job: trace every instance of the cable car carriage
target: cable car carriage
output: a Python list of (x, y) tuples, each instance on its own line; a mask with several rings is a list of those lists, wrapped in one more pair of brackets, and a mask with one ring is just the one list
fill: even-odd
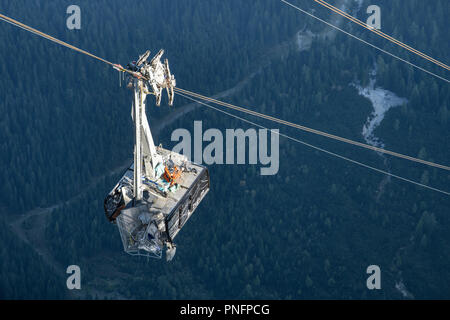
[[(145, 112), (145, 100), (147, 94), (154, 94), (156, 98), (156, 105), (160, 105), (162, 89), (166, 89), (169, 97), (169, 105), (173, 104), (175, 80), (170, 72), (167, 59), (163, 65), (160, 60), (164, 50), (161, 51), (148, 63), (149, 51), (140, 57), (138, 61), (127, 66), (131, 75), (129, 85), (134, 91), (134, 99), (132, 107), (132, 115), (135, 126), (135, 138), (134, 161), (116, 185), (105, 199), (104, 204), (105, 214), (109, 221), (117, 224), (125, 252), (134, 255), (141, 255), (160, 258), (166, 248), (166, 258), (169, 262), (174, 256), (176, 249), (174, 239), (209, 190), (210, 186), (209, 173), (206, 167), (191, 162), (183, 155), (155, 146)], [(118, 70), (124, 69), (119, 65)]]

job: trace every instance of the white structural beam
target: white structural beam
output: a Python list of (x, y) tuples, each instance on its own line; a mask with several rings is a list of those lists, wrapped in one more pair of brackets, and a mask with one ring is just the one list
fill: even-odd
[(140, 80), (134, 79), (133, 83), (134, 87), (134, 102), (133, 106), (134, 112), (133, 116), (135, 124), (135, 139), (134, 162), (134, 197), (136, 201), (142, 200), (142, 192), (141, 188), (142, 180), (142, 141), (141, 137), (142, 109), (142, 105), (143, 103), (141, 93), (141, 87), (142, 83)]

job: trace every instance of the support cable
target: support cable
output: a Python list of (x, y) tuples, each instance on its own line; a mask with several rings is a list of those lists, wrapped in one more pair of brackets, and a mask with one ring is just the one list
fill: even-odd
[[(242, 112), (268, 120), (329, 138), (368, 149), (378, 152), (386, 154), (438, 168), (450, 171), (450, 167), (442, 165), (394, 152), (344, 138), (300, 125), (260, 113), (207, 97), (179, 88), (174, 88), (176, 93), (192, 100), (193, 99), (184, 95), (187, 95), (208, 101)], [(132, 72), (122, 67), (107, 60), (85, 51), (40, 31), (4, 15), (0, 13), (0, 19), (8, 23), (49, 40), (63, 46), (96, 59), (113, 67), (120, 71), (132, 73)], [(361, 39), (301, 9), (284, 0), (280, 0), (298, 10), (319, 20), (334, 28), (335, 28), (377, 49), (405, 62), (419, 69), (431, 74), (448, 82), (450, 81), (428, 71), (396, 56)], [(420, 184), (375, 168), (370, 168), (375, 170), (412, 183), (437, 191), (447, 194), (447, 192)], [(327, 151), (323, 149), (317, 148), (319, 150), (342, 158), (369, 168), (369, 166), (363, 164)], [(300, 140), (282, 135), (292, 140), (308, 145)], [(221, 112), (223, 111), (208, 105), (209, 107)], [(247, 122), (255, 124), (247, 120), (241, 119)]]
[(181, 93), (214, 103), (235, 110), (261, 118), (288, 126), (294, 128), (339, 141), (349, 144), (375, 151), (381, 153), (386, 154), (407, 160), (438, 168), (445, 170), (450, 171), (450, 166), (443, 165), (417, 158), (406, 155), (370, 145), (359, 142), (321, 131), (274, 117), (270, 116), (245, 108), (236, 106), (232, 104), (223, 102), (218, 100), (179, 88), (174, 88), (175, 91)]
[(303, 9), (285, 0), (280, 0), (280, 1), (293, 8), (331, 27), (359, 41), (373, 48), (390, 56), (411, 66), (426, 73), (446, 82), (450, 84), (450, 80), (444, 77), (430, 71), (398, 56), (373, 44), (338, 27), (331, 23), (326, 21)]
[(382, 37), (393, 43), (398, 45), (403, 48), (431, 62), (447, 70), (450, 70), (449, 66), (427, 55), (422, 52), (417, 50), (406, 44), (384, 33), (379, 30), (372, 27), (358, 19), (350, 15), (325, 1), (321, 0), (312, 0), (327, 8), (347, 19), (361, 26)]
[(445, 191), (437, 188), (432, 187), (404, 177), (397, 175), (391, 173), (371, 166), (338, 154), (324, 149), (305, 142), (299, 139), (294, 138), (290, 136), (273, 130), (243, 118), (227, 112), (203, 102), (195, 99), (189, 96), (183, 94), (177, 91), (176, 94), (199, 104), (207, 107), (214, 110), (225, 114), (250, 124), (257, 127), (268, 130), (273, 134), (276, 134), (298, 143), (302, 144), (314, 149), (341, 159), (377, 172), (412, 184), (434, 191), (450, 196), (450, 192)]

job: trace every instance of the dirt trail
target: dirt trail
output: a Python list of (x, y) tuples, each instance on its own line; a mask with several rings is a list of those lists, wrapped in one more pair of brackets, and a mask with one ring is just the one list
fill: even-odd
[[(67, 275), (65, 272), (67, 266), (63, 266), (57, 261), (49, 250), (49, 245), (46, 240), (45, 233), (48, 217), (54, 210), (75, 202), (82, 196), (97, 186), (97, 185), (104, 177), (117, 174), (124, 170), (130, 164), (131, 160), (127, 160), (127, 162), (121, 165), (105, 174), (94, 178), (84, 190), (73, 197), (65, 201), (61, 201), (47, 208), (37, 208), (20, 215), (9, 215), (13, 219), (10, 223), (11, 230), (24, 242), (30, 246), (57, 275), (63, 279), (67, 279)], [(83, 296), (76, 290), (74, 291), (68, 291), (68, 296), (75, 298), (82, 298)], [(95, 292), (99, 296), (108, 296), (100, 292)]]

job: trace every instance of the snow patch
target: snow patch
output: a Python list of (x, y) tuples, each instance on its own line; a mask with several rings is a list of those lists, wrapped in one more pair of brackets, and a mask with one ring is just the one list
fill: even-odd
[(373, 112), (368, 117), (366, 122), (363, 127), (362, 134), (367, 143), (375, 147), (384, 148), (384, 143), (379, 138), (374, 135), (374, 131), (380, 124), (383, 120), (387, 111), (394, 107), (401, 106), (409, 101), (405, 98), (399, 97), (393, 92), (375, 86), (376, 79), (375, 81), (376, 70), (371, 72), (371, 77), (369, 85), (366, 88), (354, 83), (352, 85), (356, 87), (360, 95), (366, 97), (371, 101), (373, 108)]
[(395, 288), (401, 293), (404, 298), (413, 299), (414, 299), (414, 296), (408, 291), (406, 287), (402, 281), (399, 282), (395, 284)]

